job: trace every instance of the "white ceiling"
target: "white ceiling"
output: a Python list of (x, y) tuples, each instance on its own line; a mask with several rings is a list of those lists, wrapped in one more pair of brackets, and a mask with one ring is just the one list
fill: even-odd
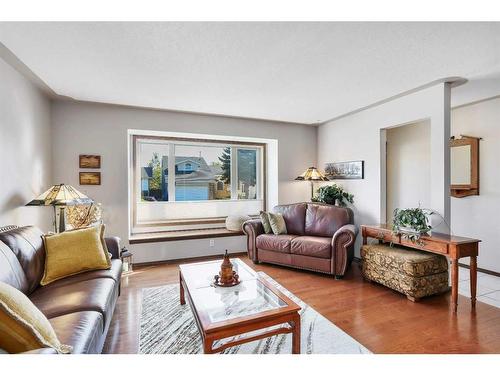
[(321, 122), (338, 116), (444, 77), (459, 76), (470, 79), (500, 73), (500, 23), (259, 23), (199, 23), (195, 22), (131, 23), (51, 23), (0, 23), (0, 41), (49, 86), (58, 94), (80, 100), (148, 107), (307, 123)]

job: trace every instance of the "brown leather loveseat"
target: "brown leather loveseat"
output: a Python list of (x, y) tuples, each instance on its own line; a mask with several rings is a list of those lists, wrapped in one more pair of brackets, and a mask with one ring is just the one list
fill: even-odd
[[(39, 285), (44, 272), (45, 252), (42, 237), (42, 233), (38, 228), (31, 226), (15, 228), (0, 233), (0, 281), (10, 284), (27, 295), (30, 299), (45, 315), (52, 325), (61, 343), (73, 346), (73, 353), (101, 353), (120, 291), (120, 284), (122, 269), (121, 261), (119, 257), (119, 239), (115, 237), (105, 239), (108, 250), (112, 255), (111, 269), (91, 271), (61, 279), (43, 287)], [(56, 353), (51, 349), (40, 349), (26, 353)]]
[(244, 223), (243, 229), (247, 236), (247, 245), (248, 255), (254, 263), (264, 262), (288, 266), (330, 274), (339, 279), (343, 276), (351, 263), (354, 256), (354, 243), (357, 233), (357, 229), (353, 224), (353, 215), (351, 209), (318, 203), (299, 203), (295, 204), (277, 206), (272, 210), (283, 215), (287, 229), (287, 234), (277, 235), (265, 233), (260, 219), (250, 220)]

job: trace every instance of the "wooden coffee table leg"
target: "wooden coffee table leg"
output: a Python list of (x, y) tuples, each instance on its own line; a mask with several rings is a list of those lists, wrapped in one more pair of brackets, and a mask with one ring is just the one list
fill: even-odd
[(291, 324), (293, 325), (292, 338), (292, 354), (300, 354), (301, 350), (301, 329), (300, 316), (297, 312), (296, 316)]
[(207, 337), (205, 337), (203, 341), (203, 348), (204, 354), (213, 354), (213, 345), (214, 339)]
[(183, 305), (185, 304), (185, 298), (183, 285), (182, 274), (183, 273), (179, 272), (179, 276), (180, 290), (180, 304)]
[(475, 256), (471, 256), (470, 259), (470, 282), (471, 300), (472, 308), (475, 308), (476, 302), (477, 277), (477, 257)]

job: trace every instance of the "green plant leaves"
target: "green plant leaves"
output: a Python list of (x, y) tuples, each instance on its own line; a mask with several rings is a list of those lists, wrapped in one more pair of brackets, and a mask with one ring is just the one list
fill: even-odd
[(392, 225), (393, 234), (400, 235), (404, 238), (417, 243), (419, 242), (421, 235), (428, 233), (433, 228), (429, 225), (429, 221), (428, 217), (434, 213), (430, 210), (419, 208), (398, 209), (400, 208), (394, 209), (394, 217)]
[(331, 184), (333, 185), (328, 185), (320, 187), (317, 191), (316, 195), (312, 199), (313, 202), (320, 202), (333, 205), (335, 204), (336, 200), (338, 200), (341, 206), (345, 206), (347, 202), (354, 203), (354, 196), (348, 192), (344, 191), (342, 187), (335, 184)]

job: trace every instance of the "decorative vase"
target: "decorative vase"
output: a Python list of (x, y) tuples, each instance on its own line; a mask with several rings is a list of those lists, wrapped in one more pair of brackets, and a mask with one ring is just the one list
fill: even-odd
[(226, 249), (225, 253), (221, 267), (220, 276), (220, 282), (224, 284), (231, 283), (233, 280), (233, 266), (231, 262), (230, 261), (227, 250)]

